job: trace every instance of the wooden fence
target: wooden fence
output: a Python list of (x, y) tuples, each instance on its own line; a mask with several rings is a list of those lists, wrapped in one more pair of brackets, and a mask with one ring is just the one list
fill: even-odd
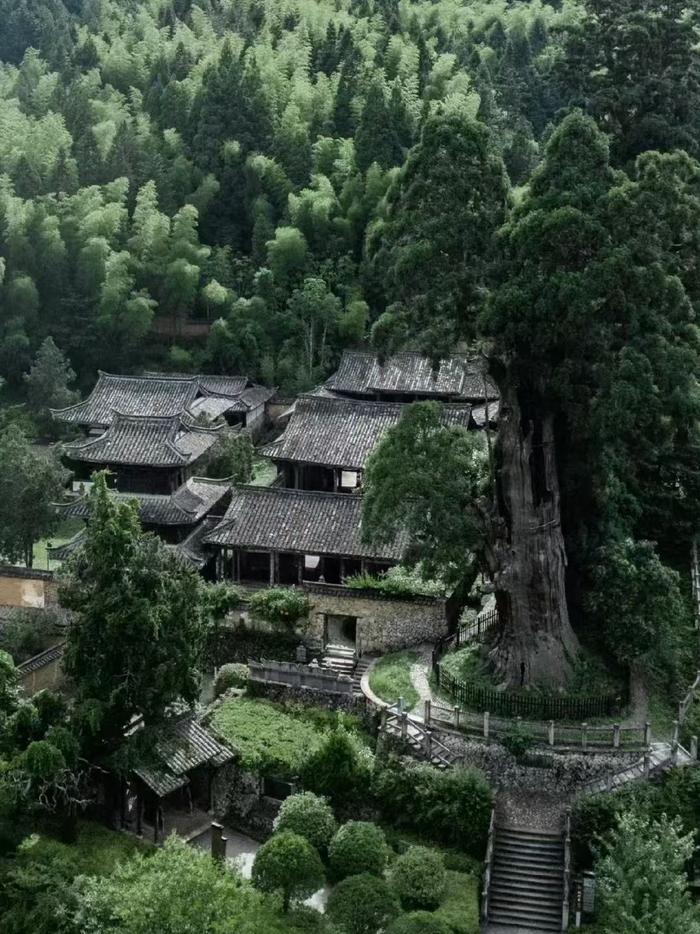
[(440, 662), (447, 651), (454, 651), (462, 646), (484, 641), (498, 625), (498, 611), (493, 609), (470, 623), (460, 625), (456, 633), (444, 637), (435, 644), (432, 655), (432, 668), (437, 686), (454, 698), (462, 706), (482, 711), (487, 711), (498, 716), (532, 718), (543, 720), (568, 720), (579, 721), (619, 715), (629, 700), (627, 690), (599, 695), (588, 695), (578, 696), (517, 692), (504, 692), (463, 681), (448, 672)]
[(450, 707), (432, 701), (425, 701), (422, 721), (428, 726), (458, 730), (472, 736), (485, 739), (500, 739), (516, 730), (521, 730), (531, 736), (536, 744), (561, 749), (599, 750), (604, 749), (632, 752), (645, 750), (651, 742), (651, 728), (649, 723), (638, 726), (624, 727), (619, 724), (600, 726), (583, 722), (577, 725), (557, 723), (553, 718), (545, 722), (517, 719), (505, 719), (494, 716), (489, 712), (477, 713), (463, 709), (459, 706)]

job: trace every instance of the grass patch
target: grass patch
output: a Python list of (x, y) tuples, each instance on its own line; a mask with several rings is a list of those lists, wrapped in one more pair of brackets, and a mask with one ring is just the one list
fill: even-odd
[(84, 526), (84, 522), (80, 519), (65, 519), (59, 523), (54, 534), (35, 543), (33, 547), (33, 563), (35, 568), (43, 570), (52, 570), (61, 566), (62, 562), (50, 560), (47, 553), (49, 545), (56, 547), (68, 543)]
[(253, 475), (251, 481), (251, 485), (262, 486), (268, 486), (272, 484), (277, 476), (277, 468), (273, 461), (267, 458), (255, 455), (253, 459)]
[(33, 834), (24, 840), (18, 850), (17, 859), (19, 863), (40, 865), (58, 862), (64, 863), (74, 877), (84, 874), (103, 876), (110, 874), (119, 863), (125, 861), (136, 853), (152, 849), (150, 845), (129, 834), (117, 832), (92, 821), (80, 821), (77, 839), (71, 843), (65, 843), (43, 834)]
[(386, 702), (391, 704), (396, 703), (401, 696), (408, 710), (412, 709), (418, 704), (419, 696), (412, 683), (410, 673), (411, 666), (419, 659), (418, 652), (407, 650), (384, 655), (370, 671), (369, 680), (370, 686), (373, 692)]
[[(213, 726), (241, 753), (241, 766), (256, 773), (291, 778), (298, 774), (307, 758), (316, 751), (324, 735), (340, 721), (338, 714), (323, 709), (296, 704), (283, 707), (266, 700), (241, 697), (230, 699), (217, 709), (212, 720)], [(358, 737), (358, 741), (365, 745), (366, 739), (356, 718), (342, 716), (342, 724)]]

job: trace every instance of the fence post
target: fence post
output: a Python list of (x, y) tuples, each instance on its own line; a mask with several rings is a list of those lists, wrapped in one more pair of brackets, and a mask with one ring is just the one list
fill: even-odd
[(424, 702), (424, 719), (426, 727), (430, 725), (431, 719), (431, 700), (427, 698)]
[(455, 729), (460, 729), (460, 706), (455, 706), (453, 710), (454, 722)]
[(588, 724), (585, 722), (581, 724), (582, 734), (581, 736), (582, 750), (585, 751), (587, 750), (587, 738)]
[(650, 764), (651, 758), (648, 751), (644, 753), (644, 774), (645, 778), (648, 778), (650, 773)]
[(548, 727), (548, 741), (549, 745), (553, 747), (555, 743), (555, 721), (550, 719)]
[(427, 758), (429, 762), (432, 760), (432, 730), (426, 730), (424, 734), (424, 747)]
[(671, 754), (673, 764), (677, 763), (679, 743), (679, 720), (673, 720), (673, 735), (671, 747)]
[(490, 712), (485, 711), (483, 715), (483, 734), (484, 738), (488, 740), (489, 736), (490, 724)]
[(620, 746), (620, 724), (615, 723), (613, 727), (613, 748), (618, 749)]
[(698, 755), (698, 736), (692, 736), (690, 740), (690, 755), (693, 760), (697, 759)]
[(407, 737), (408, 719), (408, 714), (404, 711), (402, 711), (400, 717), (401, 715), (401, 736), (404, 741)]
[(648, 720), (645, 724), (644, 733), (644, 744), (647, 748), (651, 743), (651, 724)]

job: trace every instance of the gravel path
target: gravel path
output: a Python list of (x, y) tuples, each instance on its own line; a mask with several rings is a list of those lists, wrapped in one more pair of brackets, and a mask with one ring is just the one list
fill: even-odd
[(429, 681), (432, 653), (432, 645), (428, 643), (423, 643), (415, 649), (419, 654), (417, 661), (411, 666), (410, 675), (412, 684), (419, 696), (419, 702), (416, 706), (415, 711), (422, 716), (423, 712), (423, 705), (426, 700), (434, 701), (436, 698), (430, 686)]

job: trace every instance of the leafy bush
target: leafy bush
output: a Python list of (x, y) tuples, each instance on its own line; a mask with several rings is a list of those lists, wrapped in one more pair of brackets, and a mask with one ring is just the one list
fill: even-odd
[(329, 799), (335, 808), (348, 808), (365, 800), (369, 790), (371, 774), (371, 755), (349, 731), (342, 726), (329, 732), (305, 762), (301, 775), (302, 782), (305, 788)]
[(502, 736), (500, 742), (515, 758), (519, 762), (523, 761), (527, 752), (533, 747), (535, 740), (534, 735), (528, 730), (520, 725), (516, 725)]
[(274, 835), (257, 851), (252, 870), (252, 881), (255, 886), (264, 892), (278, 892), (282, 894), (284, 911), (287, 911), (292, 900), (308, 898), (325, 883), (324, 869), (317, 851), (313, 847), (305, 838), (290, 832), (283, 832)]
[(442, 856), (434, 850), (420, 846), (413, 846), (397, 858), (391, 869), (390, 879), (392, 888), (399, 898), (403, 907), (409, 909), (413, 908), (434, 909), (439, 905), (445, 893), (446, 881), (446, 870)]
[(345, 580), (345, 585), (353, 589), (364, 589), (375, 590), (388, 595), (403, 596), (445, 597), (447, 590), (445, 583), (439, 580), (422, 578), (416, 569), (409, 569), (402, 566), (397, 566), (390, 569), (383, 575), (374, 575), (367, 573), (353, 575)]
[[(224, 429), (219, 439), (214, 446), (209, 457), (206, 470), (209, 477), (218, 478), (230, 478), (235, 483), (249, 483), (252, 478), (254, 449), (250, 436), (247, 431), (233, 431)], [(204, 418), (204, 424), (208, 424), (208, 419)]]
[(387, 864), (388, 848), (384, 833), (377, 825), (362, 821), (350, 821), (339, 828), (331, 841), (329, 849), (329, 862), (333, 878), (338, 880), (361, 873), (382, 876)]
[(386, 934), (452, 934), (452, 930), (447, 923), (432, 913), (425, 911), (418, 911), (401, 916), (393, 921), (386, 930)]
[(242, 688), (246, 686), (248, 678), (248, 666), (242, 663), (229, 663), (222, 666), (217, 673), (214, 684), (214, 693), (217, 698), (231, 688)]
[(687, 887), (685, 867), (693, 852), (693, 838), (691, 833), (683, 837), (679, 822), (670, 821), (664, 814), (659, 821), (651, 821), (644, 816), (627, 813), (620, 818), (619, 824), (607, 842), (606, 853), (596, 866), (599, 887), (600, 919), (603, 934), (662, 932), (683, 932), (687, 934), (700, 934), (700, 917), (691, 902)]
[(44, 610), (18, 609), (11, 612), (0, 628), (0, 648), (9, 653), (16, 664), (20, 664), (59, 641), (56, 629), (61, 615), (48, 608)]
[(413, 830), (426, 838), (463, 850), (479, 859), (484, 857), (493, 798), (488, 782), (480, 771), (464, 768), (454, 768), (444, 772), (426, 764), (407, 768), (393, 758), (375, 770), (373, 778), (373, 791), (384, 818), (398, 826)]
[(366, 873), (347, 877), (331, 891), (326, 908), (327, 917), (346, 934), (373, 934), (385, 928), (386, 924), (398, 914), (399, 909), (398, 902), (383, 879)]
[(310, 601), (306, 594), (298, 590), (291, 588), (277, 587), (256, 592), (250, 599), (250, 609), (254, 618), (266, 621), (276, 626), (290, 630), (302, 619), (307, 618), (311, 607)]
[(274, 824), (275, 831), (290, 831), (302, 836), (310, 842), (313, 846), (322, 851), (326, 850), (337, 828), (336, 822), (330, 805), (322, 798), (311, 792), (304, 792), (289, 797), (284, 801), (276, 818)]
[(480, 930), (479, 915), (479, 889), (480, 871), (473, 874), (467, 874), (447, 871), (447, 888), (445, 898), (440, 906), (434, 914), (434, 918), (438, 919), (446, 924), (451, 934), (479, 934)]

